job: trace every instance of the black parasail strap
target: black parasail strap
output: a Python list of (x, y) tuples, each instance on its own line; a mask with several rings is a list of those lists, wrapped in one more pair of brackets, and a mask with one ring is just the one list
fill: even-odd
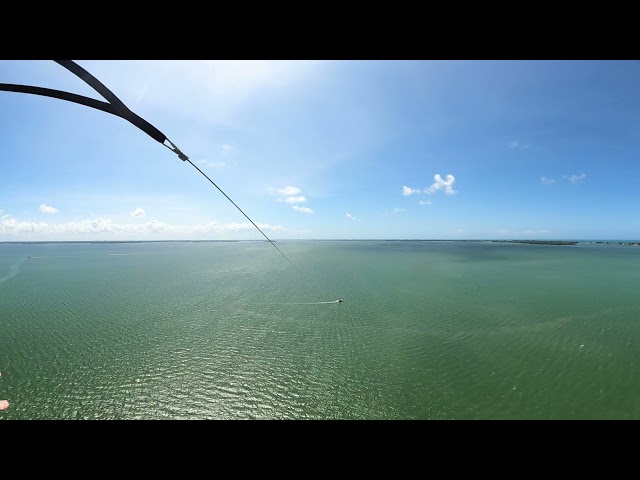
[(91, 74), (71, 60), (56, 60), (56, 62), (76, 75), (95, 90), (108, 101), (106, 102), (67, 92), (40, 87), (0, 83), (0, 90), (46, 96), (64, 100), (94, 108), (120, 117), (130, 122), (177, 155), (182, 161), (187, 161), (230, 201), (276, 249), (311, 285), (316, 287), (307, 276), (303, 274), (275, 244), (222, 189), (201, 170), (174, 144), (161, 132), (148, 122), (127, 108), (121, 100)]
[[(83, 105), (103, 111), (125, 119), (157, 141), (174, 152), (184, 161), (188, 159), (162, 132), (126, 107), (123, 102), (96, 78), (76, 63), (70, 60), (54, 60), (59, 64), (76, 75), (100, 94), (107, 102), (100, 101), (84, 96), (62, 91), (47, 88), (23, 85), (0, 83), (0, 91), (7, 91), (32, 94), (56, 98)], [(164, 143), (168, 142), (170, 146)]]

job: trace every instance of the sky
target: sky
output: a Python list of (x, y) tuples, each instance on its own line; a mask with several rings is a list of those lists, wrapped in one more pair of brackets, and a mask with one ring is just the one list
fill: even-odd
[[(389, 60), (157, 61), (85, 60), (76, 62), (99, 80), (137, 114), (159, 129), (200, 168), (272, 239), (640, 239), (640, 61)], [(262, 235), (225, 197), (191, 166), (126, 120), (92, 108), (42, 96), (0, 91), (0, 241), (202, 240), (263, 239)], [(65, 68), (50, 60), (0, 60), (0, 82), (45, 87), (104, 100), (98, 93)]]

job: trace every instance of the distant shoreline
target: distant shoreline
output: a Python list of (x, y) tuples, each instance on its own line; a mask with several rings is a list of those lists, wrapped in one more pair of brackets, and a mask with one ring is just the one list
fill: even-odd
[[(539, 245), (571, 246), (579, 244), (611, 244), (635, 246), (640, 246), (640, 241), (604, 240), (514, 240), (480, 239), (282, 239), (278, 241), (291, 242), (364, 242), (368, 241), (383, 242), (458, 242), (471, 243), (475, 242), (508, 243)], [(0, 245), (3, 244), (96, 244), (100, 245), (109, 244), (128, 244), (151, 243), (243, 243), (254, 242), (269, 243), (265, 240), (255, 239), (253, 240), (106, 240), (98, 241), (94, 240), (58, 241), (0, 241)], [(273, 240), (274, 244), (278, 240)]]
[(640, 246), (640, 242), (609, 241), (554, 241), (532, 240), (492, 240), (492, 242), (503, 243), (518, 243), (538, 245), (566, 245), (589, 244), (614, 244), (627, 245)]
[[(554, 241), (532, 240), (492, 240), (492, 242), (503, 243), (519, 243), (539, 245), (576, 245), (582, 242), (574, 241)], [(604, 242), (599, 242), (602, 243)]]

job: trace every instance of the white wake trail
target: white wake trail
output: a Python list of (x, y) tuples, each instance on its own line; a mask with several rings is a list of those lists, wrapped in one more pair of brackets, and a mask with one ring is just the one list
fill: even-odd
[(0, 284), (1, 284), (10, 279), (18, 275), (21, 271), (20, 266), (28, 259), (26, 258), (22, 258), (15, 263), (9, 267), (8, 273), (4, 276), (0, 278)]
[(331, 301), (317, 302), (297, 303), (270, 303), (273, 305), (313, 305), (332, 304), (336, 304), (341, 303), (344, 301), (341, 299), (337, 299), (339, 300)]

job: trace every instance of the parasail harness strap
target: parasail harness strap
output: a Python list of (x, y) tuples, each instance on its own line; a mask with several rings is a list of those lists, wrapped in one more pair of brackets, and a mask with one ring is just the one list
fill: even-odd
[(103, 84), (83, 68), (71, 60), (56, 60), (54, 61), (73, 73), (99, 93), (107, 102), (100, 101), (92, 98), (67, 92), (41, 87), (0, 83), (0, 90), (32, 94), (56, 98), (83, 105), (103, 111), (125, 119), (157, 141), (178, 155), (181, 160), (185, 161), (189, 158), (160, 131), (141, 117), (133, 112), (112, 92)]
[(122, 118), (128, 121), (173, 152), (183, 161), (187, 161), (227, 198), (278, 251), (311, 285), (316, 287), (307, 276), (303, 274), (275, 244), (221, 188), (217, 185), (184, 154), (180, 149), (155, 127), (129, 109), (119, 98), (97, 79), (83, 68), (71, 60), (56, 60), (54, 61), (73, 73), (90, 86), (108, 102), (106, 102), (67, 92), (41, 87), (0, 83), (0, 91), (8, 91), (46, 96), (77, 103), (109, 113)]

